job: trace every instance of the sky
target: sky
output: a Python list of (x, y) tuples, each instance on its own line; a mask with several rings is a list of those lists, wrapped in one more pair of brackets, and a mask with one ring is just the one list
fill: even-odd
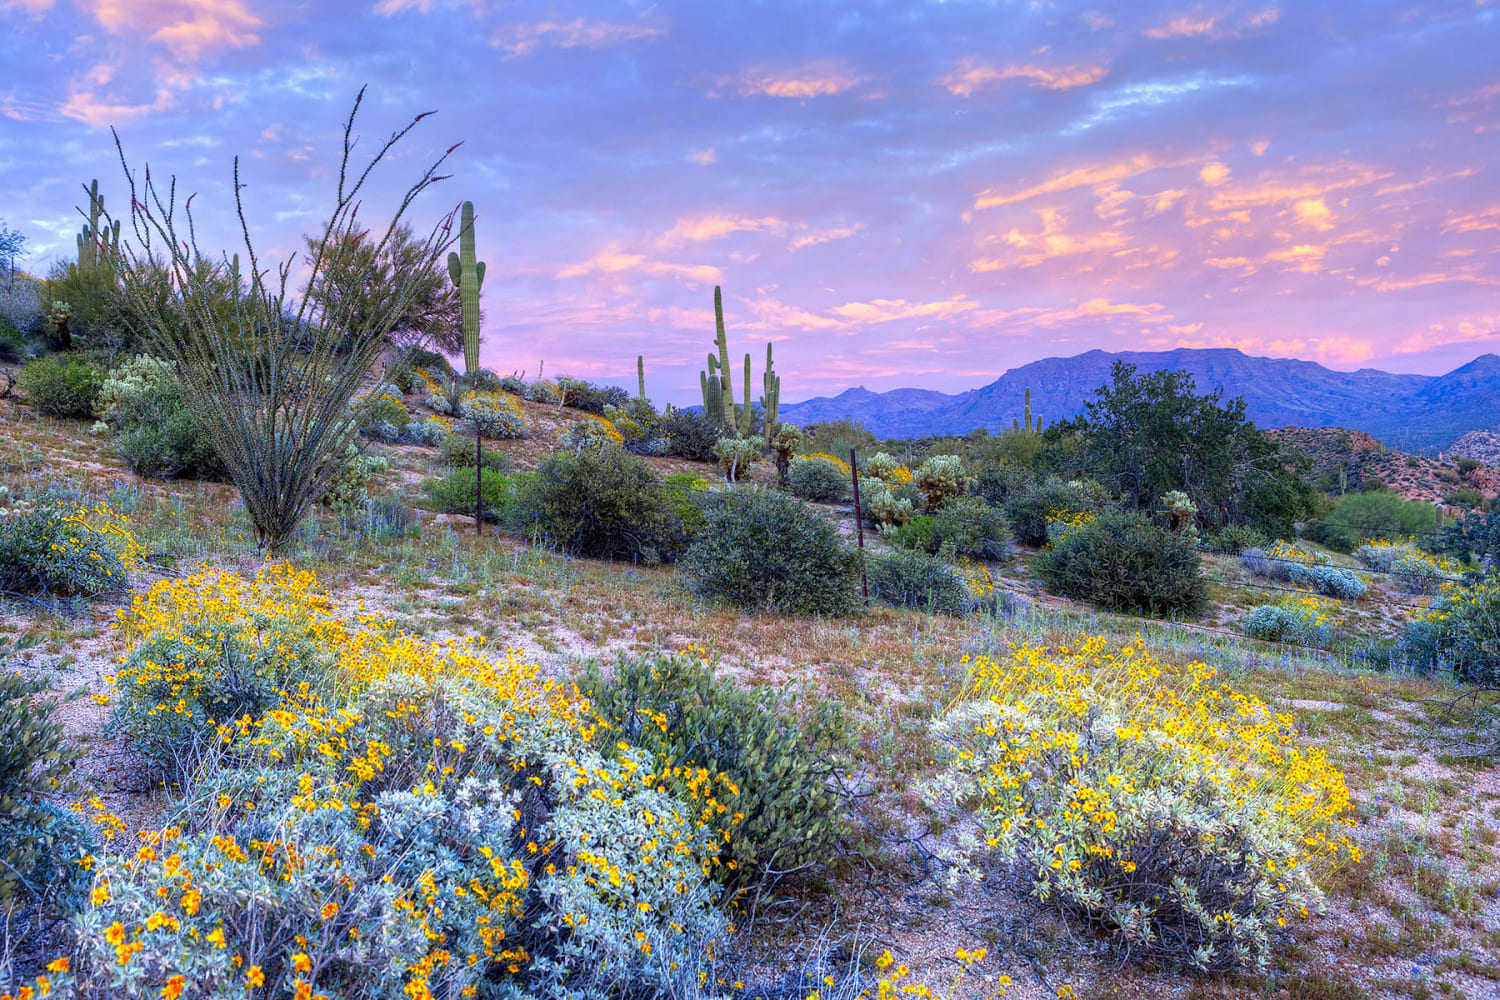
[(31, 237), (31, 271), (73, 253), (83, 186), (96, 176), (112, 211), (127, 191), (111, 125), (132, 168), (173, 175), (193, 202), (201, 244), (238, 250), (230, 181), (238, 154), (250, 227), (262, 255), (290, 257), (333, 205), (342, 124), (361, 85), (369, 88), (356, 128), (366, 153), (416, 114), (432, 110), (375, 175), (361, 218), (376, 218), (451, 143), (463, 141), (414, 211), (424, 225), (471, 198), (480, 260), (486, 261), (482, 363), (500, 372), (566, 374), (635, 387), (635, 356), (644, 354), (648, 393), (658, 401), (693, 402), (713, 336), (712, 287), (723, 285), (731, 358), (752, 353), (756, 387), (770, 341), (788, 402), (859, 386), (965, 390), (1036, 358), (1103, 350), (1235, 347), (1255, 355), (1304, 358), (1336, 368), (1442, 373), (1500, 345), (1500, 0), (1195, 3), (910, 2), (810, 0), (643, 2), (377, 0), (360, 4), (245, 0), (0, 0), (0, 219)]

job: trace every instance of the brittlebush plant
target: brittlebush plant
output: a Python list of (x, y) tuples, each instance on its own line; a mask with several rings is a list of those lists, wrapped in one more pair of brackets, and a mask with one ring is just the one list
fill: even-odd
[[(244, 995), (313, 999), (651, 994), (709, 959), (724, 928), (714, 874), (735, 817), (715, 796), (725, 782), (706, 768), (682, 766), (623, 743), (594, 746), (597, 724), (577, 689), (545, 679), (515, 652), (497, 657), (469, 641), (431, 642), (401, 633), (374, 616), (342, 617), (311, 574), (273, 565), (248, 581), (217, 571), (156, 585), (121, 616), (120, 633), (133, 649), (117, 679), (121, 704), (135, 704), (140, 721), (169, 715), (172, 734), (197, 730), (194, 767), (159, 829), (92, 859), (91, 905), (78, 920), (79, 949), (60, 984), (130, 998)], [(282, 677), (268, 706), (213, 718), (202, 697), (219, 679), (191, 658), (158, 653), (212, 638), (276, 652), (300, 646), (301, 676)], [(185, 711), (159, 692), (174, 688)]]
[(1153, 657), (1140, 640), (1112, 650), (1101, 637), (1073, 649), (1014, 647), (1007, 658), (972, 660), (968, 695), (934, 725), (934, 739), (946, 764), (929, 790), (940, 800), (962, 803), (973, 815), (952, 853), (957, 877), (982, 877), (1000, 868), (1017, 869), (1031, 879), (1034, 897), (1102, 931), (1121, 954), (1212, 970), (1264, 965), (1281, 928), (1321, 907), (1320, 883), (1330, 870), (1361, 856), (1347, 835), (1351, 805), (1344, 779), (1319, 749), (1304, 746), (1293, 719), (1219, 682), (1213, 668), (1197, 663), (1180, 668)]

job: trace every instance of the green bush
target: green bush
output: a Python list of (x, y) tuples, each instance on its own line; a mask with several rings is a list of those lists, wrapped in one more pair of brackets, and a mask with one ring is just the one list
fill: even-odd
[(700, 596), (751, 609), (765, 608), (785, 613), (843, 615), (857, 608), (858, 562), (854, 552), (833, 526), (800, 502), (775, 491), (749, 488), (719, 492), (708, 508), (708, 525), (681, 561), (686, 575)]
[(697, 411), (673, 408), (670, 413), (663, 415), (661, 423), (661, 431), (668, 443), (668, 455), (693, 461), (716, 462), (715, 447), (721, 435), (720, 428)]
[(22, 369), (19, 381), (21, 390), (27, 400), (41, 413), (54, 416), (80, 418), (92, 416), (104, 378), (102, 374), (76, 356), (65, 358), (53, 355), (33, 360)]
[(1351, 570), (1322, 564), (1309, 566), (1301, 563), (1293, 562), (1287, 565), (1287, 578), (1293, 585), (1309, 589), (1318, 594), (1346, 600), (1356, 600), (1366, 592), (1368, 586)]
[(1451, 506), (1471, 508), (1482, 508), (1484, 503), (1484, 495), (1477, 489), (1466, 486), (1460, 486), (1450, 491), (1444, 498), (1444, 503)]
[(91, 847), (92, 836), (77, 814), (53, 806), (48, 797), (68, 789), (79, 752), (68, 747), (56, 716), (57, 700), (43, 697), (47, 684), (9, 671), (6, 661), (10, 655), (33, 644), (0, 637), (0, 913), (9, 910), (10, 931), (24, 930), (36, 923), (36, 918), (66, 916), (81, 905), (89, 876), (77, 861)]
[(892, 607), (904, 607), (959, 616), (967, 614), (973, 603), (967, 587), (951, 562), (921, 551), (899, 550), (891, 552), (870, 554), (866, 560), (867, 580), (871, 596)]
[(1208, 546), (1210, 550), (1217, 553), (1235, 555), (1247, 549), (1263, 548), (1269, 541), (1263, 533), (1252, 526), (1240, 525), (1228, 525), (1210, 539)]
[(1446, 583), (1455, 582), (1459, 577), (1424, 553), (1414, 552), (1394, 560), (1390, 568), (1391, 577), (1400, 589), (1409, 594), (1438, 594)]
[(639, 658), (621, 657), (607, 678), (596, 663), (587, 665), (576, 682), (603, 723), (597, 738), (601, 749), (610, 749), (621, 738), (660, 759), (722, 775), (730, 781), (715, 795), (729, 814), (743, 814), (721, 851), (719, 878), (732, 888), (767, 887), (786, 873), (812, 871), (824, 865), (846, 820), (846, 802), (837, 790), (837, 780), (853, 744), (840, 702), (819, 698), (804, 707), (772, 686), (741, 687), (716, 672), (716, 663), (680, 655), (658, 655)]
[(463, 395), (459, 402), (459, 411), (485, 438), (518, 439), (529, 437), (529, 424), (516, 400), (512, 396), (480, 395), (471, 392)]
[(204, 432), (196, 417), (185, 409), (178, 409), (158, 425), (139, 425), (121, 435), (117, 443), (119, 454), (129, 468), (142, 476), (160, 479), (186, 478), (204, 480), (223, 480), (227, 475), (227, 471), (212, 442)]
[(1107, 512), (1066, 532), (1050, 549), (1040, 554), (1032, 565), (1053, 592), (1086, 601), (1115, 611), (1141, 611), (1152, 615), (1200, 613), (1208, 602), (1207, 584), (1201, 574), (1198, 550), (1178, 535), (1129, 513)]
[(1333, 629), (1314, 602), (1300, 601), (1284, 605), (1260, 605), (1245, 614), (1240, 621), (1240, 628), (1249, 637), (1262, 640), (1323, 648), (1332, 643)]
[(519, 486), (511, 524), (537, 541), (553, 544), (569, 554), (642, 561), (651, 564), (672, 559), (677, 553), (662, 547), (674, 534), (665, 493), (647, 462), (617, 447), (550, 454), (539, 464), (535, 476)]
[[(475, 438), (459, 435), (449, 435), (439, 446), (439, 458), (443, 465), (452, 468), (474, 468), (476, 460)], [(490, 448), (484, 448), (480, 457), (485, 469), (498, 472), (510, 472), (514, 462), (508, 452)]]
[[(441, 513), (473, 515), (476, 504), (476, 486), (474, 468), (471, 464), (468, 468), (457, 468), (441, 479), (429, 479), (422, 484), (429, 507)], [(500, 522), (510, 514), (516, 503), (515, 482), (503, 472), (486, 467), (482, 475), (482, 517), (488, 522)]]
[(1409, 501), (1392, 492), (1382, 490), (1349, 494), (1339, 499), (1325, 519), (1310, 522), (1303, 530), (1304, 537), (1339, 552), (1350, 553), (1362, 541), (1426, 536), (1437, 530), (1434, 506), (1420, 501)]
[(934, 515), (934, 536), (938, 551), (954, 556), (993, 560), (1003, 560), (1010, 556), (1009, 538), (1003, 514), (978, 497), (961, 496), (948, 500)]
[(1096, 484), (1065, 482), (1055, 476), (1042, 481), (1028, 484), (1011, 493), (1004, 503), (1004, 513), (1011, 530), (1020, 542), (1034, 547), (1048, 543), (1048, 521), (1061, 515), (1093, 514), (1102, 508), (1103, 500)]
[(841, 501), (847, 497), (849, 490), (849, 480), (845, 472), (826, 459), (819, 457), (797, 456), (790, 461), (787, 474), (788, 488), (794, 495), (810, 501), (829, 503)]
[(129, 587), (129, 572), (121, 551), (122, 539), (107, 527), (109, 522), (78, 503), (46, 499), (34, 507), (14, 509), (0, 515), (0, 592), (61, 597), (90, 596)]
[(13, 362), (21, 360), (25, 356), (26, 342), (24, 334), (18, 329), (2, 317), (0, 317), (0, 362)]
[(570, 378), (565, 376), (558, 379), (558, 388), (566, 406), (594, 414), (603, 415), (607, 407), (623, 407), (630, 402), (630, 394), (622, 387), (598, 385), (581, 379)]

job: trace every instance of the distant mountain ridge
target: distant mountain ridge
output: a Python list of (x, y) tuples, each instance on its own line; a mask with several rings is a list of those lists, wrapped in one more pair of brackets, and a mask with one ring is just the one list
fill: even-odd
[(1249, 418), (1261, 428), (1337, 426), (1364, 431), (1391, 447), (1411, 451), (1437, 451), (1471, 430), (1500, 428), (1500, 355), (1486, 354), (1443, 376), (1395, 374), (1368, 368), (1352, 372), (1335, 371), (1310, 361), (1253, 357), (1233, 348), (1197, 349), (1184, 348), (1162, 352), (1106, 352), (1098, 349), (1070, 358), (1047, 358), (1010, 370), (986, 386), (954, 395), (910, 387), (877, 394), (861, 387), (780, 407), (780, 417), (800, 425), (845, 417), (860, 421), (880, 438), (963, 434), (982, 426), (993, 432), (1009, 428), (1023, 415), (1025, 390), (1032, 389), (1032, 411), (1046, 422), (1077, 415), (1097, 388), (1107, 383), (1115, 360), (1134, 364), (1143, 372), (1179, 370), (1191, 373), (1200, 393), (1222, 386), (1226, 397), (1244, 397)]

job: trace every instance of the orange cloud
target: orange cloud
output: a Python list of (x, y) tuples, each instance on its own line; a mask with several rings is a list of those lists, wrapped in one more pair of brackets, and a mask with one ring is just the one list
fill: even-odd
[(1393, 349), (1394, 353), (1411, 353), (1447, 345), (1500, 339), (1500, 313), (1459, 321), (1456, 331), (1449, 331), (1444, 324), (1434, 324), (1427, 330), (1404, 338)]
[(1297, 269), (1305, 273), (1314, 272), (1322, 268), (1322, 260), (1326, 253), (1326, 247), (1317, 245), (1302, 244), (1266, 254), (1266, 259), (1271, 261), (1296, 265)]
[(1302, 224), (1323, 231), (1333, 228), (1331, 212), (1322, 198), (1298, 200), (1294, 205), (1297, 221)]
[(97, 97), (93, 91), (80, 91), (71, 93), (58, 111), (63, 115), (94, 126), (106, 126), (131, 120), (171, 108), (174, 103), (174, 95), (169, 89), (163, 88), (157, 90), (155, 100), (147, 104), (131, 104), (114, 102)]
[(851, 237), (865, 229), (865, 223), (855, 223), (854, 225), (813, 231), (802, 235), (792, 240), (788, 248), (793, 252), (804, 248)]
[(113, 35), (142, 35), (165, 46), (180, 60), (196, 63), (207, 51), (223, 48), (242, 48), (256, 45), (261, 40), (255, 30), (264, 26), (262, 20), (250, 12), (241, 0), (92, 0), (91, 11), (100, 24)]
[(836, 95), (855, 87), (862, 80), (848, 71), (828, 63), (818, 63), (784, 74), (758, 69), (748, 71), (741, 80), (740, 91), (745, 94), (800, 99)]
[(663, 245), (674, 245), (689, 241), (698, 242), (721, 238), (736, 232), (756, 232), (780, 229), (786, 224), (776, 217), (753, 218), (741, 216), (707, 216), (693, 219), (678, 219), (672, 229), (662, 236), (659, 242)]
[(1204, 166), (1199, 172), (1199, 176), (1203, 183), (1209, 186), (1217, 186), (1222, 184), (1231, 177), (1231, 169), (1219, 162), (1213, 162)]
[(747, 329), (762, 331), (774, 331), (783, 329), (820, 330), (832, 330), (845, 328), (845, 323), (840, 320), (818, 314), (783, 303), (772, 297), (767, 289), (757, 289), (757, 299), (747, 302), (748, 307), (759, 315), (759, 320), (743, 325)]
[(875, 324), (896, 320), (923, 317), (948, 318), (980, 306), (962, 294), (943, 301), (924, 303), (910, 303), (903, 299), (876, 299), (869, 302), (849, 302), (831, 309), (832, 313), (856, 324)]
[(615, 274), (638, 271), (653, 277), (677, 277), (701, 284), (708, 284), (722, 281), (722, 274), (718, 268), (710, 265), (682, 265), (650, 260), (643, 255), (612, 252), (604, 252), (585, 261), (562, 268), (554, 276), (559, 279), (577, 277), (593, 274)]
[(717, 157), (714, 147), (709, 147), (691, 154), (690, 158), (701, 165), (710, 165), (716, 162)]
[(1450, 216), (1443, 226), (1442, 231), (1446, 233), (1459, 233), (1483, 231), (1500, 229), (1500, 205), (1473, 212)]
[(1225, 185), (1216, 189), (1207, 204), (1214, 212), (1228, 212), (1293, 203), (1300, 200), (1324, 198), (1329, 192), (1366, 185), (1387, 178), (1390, 174), (1369, 166), (1356, 163), (1337, 162), (1309, 167), (1293, 172), (1268, 172), (1260, 174), (1254, 183)]
[(1118, 231), (1111, 229), (1087, 236), (1072, 236), (1062, 230), (1066, 220), (1057, 209), (1048, 208), (1038, 211), (1042, 226), (1040, 232), (1024, 233), (1017, 229), (1012, 229), (1001, 237), (1004, 243), (1024, 252), (1007, 261), (995, 257), (971, 261), (970, 270), (977, 273), (1000, 270), (1015, 266), (1026, 268), (1035, 266), (1052, 259), (1100, 250), (1115, 249), (1124, 245), (1124, 239)]
[(666, 33), (662, 27), (644, 24), (614, 23), (577, 18), (568, 22), (519, 23), (505, 26), (491, 37), (490, 45), (505, 51), (512, 57), (528, 54), (545, 43), (559, 48), (583, 47), (593, 49), (604, 48), (630, 41), (661, 36)]
[(955, 96), (969, 97), (986, 85), (1009, 79), (1025, 79), (1033, 86), (1057, 90), (1068, 89), (1093, 83), (1104, 77), (1108, 71), (1106, 66), (1070, 66), (1051, 69), (1032, 64), (1014, 64), (999, 68), (980, 64), (971, 57), (963, 60), (956, 69), (938, 81)]
[(1132, 177), (1169, 164), (1158, 163), (1146, 154), (1139, 154), (1121, 162), (1091, 165), (1066, 171), (1036, 185), (1007, 193), (987, 189), (976, 197), (973, 207), (977, 210), (1025, 201), (1038, 196), (1086, 186), (1091, 187)]

